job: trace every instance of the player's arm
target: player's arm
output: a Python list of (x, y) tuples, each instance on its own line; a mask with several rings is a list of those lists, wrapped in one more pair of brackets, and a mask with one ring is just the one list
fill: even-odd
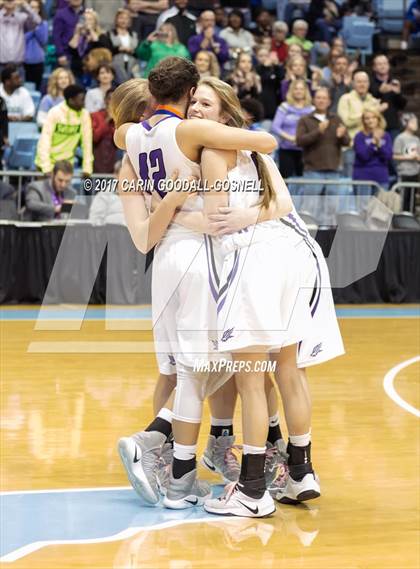
[(211, 214), (217, 213), (219, 208), (228, 205), (228, 193), (224, 184), (227, 178), (229, 163), (230, 153), (222, 150), (217, 150), (208, 148), (204, 148), (201, 155), (201, 176), (204, 187), (204, 215), (207, 216)]
[(183, 152), (188, 155), (191, 148), (199, 149), (203, 148), (230, 150), (246, 150), (255, 151), (268, 154), (274, 151), (277, 147), (277, 140), (270, 134), (263, 131), (252, 131), (244, 129), (231, 127), (217, 122), (204, 119), (192, 119), (183, 122), (177, 127), (176, 134), (177, 141)]
[[(179, 192), (175, 191), (168, 193), (166, 197), (159, 203), (153, 213), (149, 216), (144, 197), (144, 193), (140, 190), (140, 186), (135, 172), (127, 156), (124, 156), (123, 163), (119, 174), (118, 183), (118, 192), (122, 201), (125, 219), (129, 232), (134, 244), (139, 251), (145, 254), (150, 250), (159, 242), (164, 235), (174, 216), (178, 207), (180, 207), (190, 194), (187, 192)], [(175, 172), (174, 176), (175, 180), (177, 176)]]
[(126, 150), (126, 135), (128, 130), (134, 123), (125, 123), (116, 129), (114, 133), (114, 143), (119, 149)]

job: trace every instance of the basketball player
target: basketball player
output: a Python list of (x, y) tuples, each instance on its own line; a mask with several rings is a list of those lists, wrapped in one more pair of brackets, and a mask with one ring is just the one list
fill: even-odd
[[(194, 277), (201, 274), (199, 263), (191, 269), (199, 256), (200, 245), (197, 236), (179, 227), (169, 228), (156, 251), (153, 269), (153, 302), (154, 322), (158, 324), (157, 344), (163, 345), (163, 351), (176, 354), (177, 374), (177, 388), (174, 400), (174, 454), (173, 467), (164, 503), (167, 507), (176, 508), (190, 507), (204, 502), (210, 492), (208, 485), (196, 480), (195, 451), (207, 378), (192, 371), (196, 351), (207, 354), (209, 350), (208, 328), (209, 318), (209, 296), (206, 289), (194, 282)], [(122, 149), (126, 146), (130, 160), (137, 176), (145, 182), (153, 180), (156, 192), (163, 194), (158, 182), (167, 178), (165, 173), (178, 167), (181, 179), (199, 172), (198, 158), (203, 146), (224, 146), (228, 148), (248, 148), (269, 152), (275, 147), (274, 139), (265, 133), (253, 133), (203, 121), (181, 121), (188, 105), (191, 89), (197, 85), (198, 75), (193, 64), (180, 58), (166, 58), (149, 75), (149, 88), (158, 105), (155, 114), (146, 122), (120, 129), (117, 133), (116, 142)], [(139, 234), (138, 195), (124, 195), (123, 202), (127, 223), (134, 242), (140, 248)], [(194, 305), (201, 309), (191, 315), (191, 297), (196, 303), (196, 295), (205, 293), (203, 301)], [(168, 295), (168, 284), (172, 280), (177, 285), (175, 302), (173, 302), (173, 288)], [(148, 249), (157, 242), (156, 235), (152, 233), (146, 244)], [(204, 331), (201, 338), (192, 338), (190, 330)], [(119, 449), (132, 460), (133, 448)], [(185, 328), (179, 331), (180, 321)], [(189, 208), (198, 207), (192, 202)], [(165, 308), (172, 302), (170, 309)]]

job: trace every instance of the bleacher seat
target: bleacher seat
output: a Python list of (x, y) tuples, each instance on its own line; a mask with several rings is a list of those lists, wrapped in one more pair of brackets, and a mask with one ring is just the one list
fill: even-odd
[(392, 221), (393, 228), (396, 229), (411, 230), (420, 231), (420, 225), (419, 223), (411, 212), (402, 212), (398, 214), (394, 214)]
[(35, 82), (24, 82), (23, 86), (29, 91), (31, 92), (36, 91), (36, 86)]
[(41, 100), (42, 94), (38, 91), (37, 91), (33, 90), (35, 91), (30, 91), (30, 94), (35, 106), (36, 111), (36, 113)]
[(10, 144), (12, 147), (17, 137), (23, 138), (38, 135), (39, 131), (37, 124), (34, 122), (9, 122), (9, 136), (8, 136)]
[(0, 220), (18, 220), (18, 214), (16, 204), (14, 200), (0, 200)]
[(24, 137), (19, 136), (15, 140), (10, 153), (7, 164), (10, 169), (17, 169), (15, 170), (23, 169), (32, 171), (36, 169), (34, 162), (35, 158), (37, 145), (40, 134)]
[(378, 18), (378, 25), (381, 30), (387, 33), (401, 35), (401, 31), (403, 26), (404, 16), (404, 7), (401, 0), (376, 0), (376, 10)]
[(351, 16), (343, 18), (343, 28), (341, 34), (346, 43), (348, 53), (355, 53), (360, 52), (361, 54), (362, 63), (365, 64), (367, 55), (372, 55), (373, 51), (372, 47), (373, 41), (373, 36), (375, 32), (375, 24), (365, 17)]
[(351, 211), (352, 212), (341, 213), (337, 213), (337, 224), (340, 229), (349, 230), (366, 230), (367, 227), (359, 213)]

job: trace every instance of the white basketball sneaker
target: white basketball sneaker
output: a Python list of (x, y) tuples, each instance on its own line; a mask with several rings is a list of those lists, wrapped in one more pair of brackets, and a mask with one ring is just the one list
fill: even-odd
[(160, 496), (157, 478), (157, 471), (159, 464), (161, 453), (167, 437), (163, 434), (156, 431), (147, 432), (147, 430), (128, 437), (121, 438), (118, 443), (118, 450), (123, 464), (127, 473), (128, 478), (134, 489), (142, 500), (149, 504), (155, 505), (159, 502)]
[(312, 472), (305, 475), (300, 481), (295, 481), (290, 475), (284, 488), (278, 490), (274, 498), (281, 503), (286, 504), (296, 504), (317, 498), (321, 496), (319, 480), (318, 476), (313, 472)]
[(276, 509), (274, 502), (267, 490), (261, 499), (256, 499), (249, 497), (240, 490), (240, 483), (233, 483), (226, 487), (226, 492), (218, 498), (214, 499), (208, 499), (204, 504), (204, 508), (207, 512), (218, 515), (257, 518), (267, 517), (274, 513)]
[(163, 500), (163, 504), (166, 508), (175, 509), (185, 509), (203, 505), (206, 500), (211, 497), (211, 488), (208, 483), (197, 479), (197, 470), (195, 469), (176, 480), (171, 473), (169, 478), (169, 482), (166, 490), (166, 494)]

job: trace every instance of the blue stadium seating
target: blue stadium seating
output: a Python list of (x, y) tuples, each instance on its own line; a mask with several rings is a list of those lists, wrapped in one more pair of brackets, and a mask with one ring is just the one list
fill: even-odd
[(30, 91), (30, 94), (35, 106), (36, 112), (38, 109), (38, 107), (40, 103), (42, 95), (39, 91)]
[(30, 137), (34, 135), (38, 135), (39, 131), (37, 124), (34, 122), (9, 122), (9, 134), (8, 136), (10, 145), (12, 146), (17, 137)]
[(24, 85), (23, 85), (29, 92), (36, 91), (36, 84), (33, 82), (24, 82)]
[(23, 169), (32, 171), (36, 169), (34, 162), (35, 158), (37, 145), (40, 134), (29, 136), (20, 136), (16, 138), (13, 145), (7, 162), (8, 168), (18, 170)]
[(403, 26), (404, 16), (404, 8), (402, 0), (376, 0), (375, 5), (376, 11), (378, 18), (378, 25), (381, 30), (387, 33), (401, 35), (401, 31)]
[(343, 26), (341, 34), (347, 45), (347, 52), (350, 53), (360, 52), (362, 63), (365, 64), (367, 55), (372, 55), (373, 51), (372, 47), (373, 41), (373, 36), (375, 32), (375, 24), (364, 17), (351, 16), (343, 18)]

